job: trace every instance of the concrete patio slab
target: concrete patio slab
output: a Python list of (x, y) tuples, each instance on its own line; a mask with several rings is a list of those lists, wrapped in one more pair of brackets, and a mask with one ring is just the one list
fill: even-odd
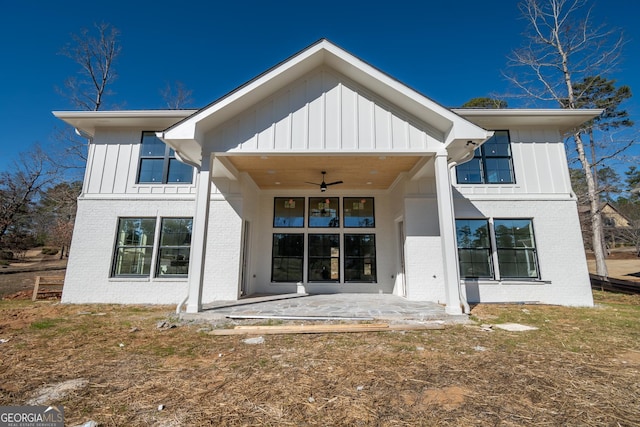
[(292, 294), (270, 297), (246, 298), (238, 301), (218, 302), (204, 306), (201, 313), (181, 313), (181, 319), (189, 320), (218, 321), (231, 318), (247, 319), (251, 318), (264, 319), (268, 318), (322, 320), (383, 320), (393, 322), (424, 321), (448, 323), (463, 323), (468, 322), (468, 315), (454, 316), (446, 314), (444, 306), (435, 303), (410, 301), (398, 296), (386, 294), (331, 294), (315, 295)]

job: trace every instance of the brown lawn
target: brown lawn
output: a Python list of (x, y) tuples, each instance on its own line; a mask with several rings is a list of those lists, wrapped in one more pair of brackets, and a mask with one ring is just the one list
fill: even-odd
[[(244, 344), (244, 336), (214, 336), (207, 333), (212, 325), (180, 322), (171, 315), (173, 307), (90, 305), (62, 305), (54, 301), (0, 300), (0, 341), (0, 376), (0, 406), (31, 404), (63, 404), (67, 426), (93, 420), (104, 426), (143, 426), (258, 425), (262, 426), (339, 425), (412, 426), (416, 425), (587, 426), (640, 426), (640, 297), (596, 292), (596, 308), (573, 308), (531, 305), (479, 305), (473, 309), (474, 325), (446, 326), (443, 330), (296, 335), (265, 335), (263, 345)], [(526, 332), (510, 332), (487, 326), (511, 321), (540, 329)], [(163, 320), (175, 328), (157, 328)]]

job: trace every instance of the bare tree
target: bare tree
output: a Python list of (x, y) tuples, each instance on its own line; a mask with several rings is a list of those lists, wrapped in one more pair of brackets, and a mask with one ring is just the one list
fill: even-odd
[(76, 181), (72, 182), (61, 182), (49, 187), (43, 191), (36, 207), (36, 220), (34, 226), (40, 235), (40, 239), (50, 245), (59, 247), (61, 260), (64, 257), (65, 251), (70, 245), (77, 207), (77, 199), (81, 191), (82, 185), (82, 181)]
[[(523, 70), (520, 74), (505, 76), (526, 94), (525, 95), (538, 101), (557, 103), (561, 108), (572, 109), (579, 108), (580, 104), (576, 96), (575, 84), (589, 76), (602, 76), (613, 70), (619, 62), (624, 42), (622, 32), (607, 29), (592, 22), (592, 9), (586, 0), (523, 0), (519, 5), (522, 14), (528, 24), (529, 30), (526, 46), (513, 52), (509, 64)], [(576, 129), (571, 136), (586, 180), (588, 199), (591, 213), (592, 245), (596, 262), (597, 275), (608, 276), (607, 266), (605, 262), (606, 252), (602, 242), (602, 219), (599, 203), (599, 198), (592, 170), (592, 165), (586, 153), (584, 139), (589, 137), (585, 129)]]
[[(109, 89), (117, 77), (114, 65), (121, 51), (119, 39), (120, 34), (119, 30), (106, 23), (94, 24), (94, 33), (85, 28), (81, 30), (79, 34), (72, 35), (72, 40), (61, 50), (61, 54), (72, 60), (80, 67), (77, 75), (67, 78), (64, 83), (64, 89), (58, 88), (58, 92), (67, 99), (78, 109), (88, 111), (97, 111), (105, 107), (105, 98), (113, 93)], [(55, 160), (58, 165), (65, 169), (82, 169), (86, 166), (87, 154), (86, 138), (74, 133), (72, 129), (66, 127), (54, 137), (60, 142), (61, 152), (56, 153)]]
[(161, 90), (161, 94), (168, 108), (175, 109), (186, 108), (193, 102), (192, 95), (192, 91), (187, 89), (183, 83), (177, 80), (173, 85), (173, 86), (169, 83), (166, 84), (165, 88)]
[[(57, 168), (50, 163), (47, 155), (40, 146), (36, 145), (28, 151), (20, 154), (20, 160), (14, 162), (12, 170), (0, 172), (0, 247), (12, 246), (10, 242), (17, 242), (23, 240), (24, 236), (30, 233), (33, 222), (32, 214), (34, 203), (44, 190), (58, 178)], [(16, 240), (13, 236), (20, 236)]]
[(81, 30), (79, 34), (72, 35), (72, 42), (68, 44), (61, 50), (61, 54), (76, 62), (80, 67), (79, 76), (68, 77), (65, 81), (65, 86), (67, 90), (63, 93), (78, 109), (89, 111), (99, 111), (103, 105), (104, 96), (110, 94), (109, 87), (117, 77), (114, 67), (114, 63), (120, 53), (121, 49), (119, 42), (119, 30), (106, 23), (94, 24), (97, 35), (92, 35), (87, 28)]

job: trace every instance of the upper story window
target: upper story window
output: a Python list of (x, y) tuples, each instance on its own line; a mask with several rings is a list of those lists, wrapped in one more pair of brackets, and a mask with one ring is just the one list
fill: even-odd
[(513, 168), (509, 132), (505, 130), (494, 131), (494, 135), (481, 146), (475, 150), (474, 158), (470, 161), (456, 167), (457, 180), (458, 184), (511, 184), (515, 182)]
[(299, 228), (304, 227), (305, 205), (305, 201), (304, 197), (293, 197), (289, 198), (281, 197), (276, 197), (274, 200), (274, 218), (273, 227), (288, 227)]
[(374, 199), (371, 197), (364, 197), (360, 198), (356, 197), (345, 197), (343, 200), (343, 205), (344, 227), (367, 228), (375, 228)]
[(309, 197), (309, 227), (339, 227), (339, 199), (336, 197)]
[(155, 136), (155, 132), (143, 132), (142, 137), (140, 153), (140, 160), (137, 183), (154, 183), (161, 184), (174, 183), (191, 184), (193, 179), (193, 168), (179, 161), (175, 156), (175, 151)]

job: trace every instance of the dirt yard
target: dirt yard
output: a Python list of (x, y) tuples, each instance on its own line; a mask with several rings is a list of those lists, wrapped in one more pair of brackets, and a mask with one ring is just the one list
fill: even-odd
[[(461, 425), (540, 426), (640, 426), (640, 297), (595, 291), (596, 308), (573, 308), (537, 305), (479, 305), (473, 308), (471, 325), (450, 325), (441, 330), (297, 335), (265, 335), (263, 344), (246, 344), (244, 336), (215, 336), (208, 333), (218, 325), (181, 322), (172, 315), (173, 307), (93, 305), (63, 305), (55, 301), (34, 301), (13, 298), (0, 301), (0, 406), (31, 404), (64, 405), (66, 425), (74, 426), (94, 419), (100, 426), (298, 426), (303, 425), (370, 426)], [(497, 324), (514, 323), (539, 328), (521, 333), (498, 329)], [(8, 280), (15, 283), (17, 275), (0, 275), (0, 290)], [(27, 299), (33, 284), (24, 279), (26, 289), (20, 296)]]
[[(22, 259), (10, 262), (9, 265), (0, 265), (0, 299), (10, 295), (21, 296), (32, 291), (34, 286), (35, 277), (39, 275), (64, 275), (65, 269), (67, 263), (66, 259), (60, 260), (58, 255), (43, 255), (40, 250), (32, 250), (27, 252)], [(18, 295), (14, 294), (21, 293)]]
[[(597, 308), (576, 308), (512, 305), (479, 305), (473, 309), (474, 324), (427, 331), (294, 335), (265, 335), (262, 344), (247, 344), (244, 336), (215, 336), (208, 334), (212, 326), (199, 323), (182, 323), (171, 316), (172, 307), (85, 305), (62, 305), (54, 301), (0, 300), (0, 406), (31, 404), (64, 405), (67, 426), (94, 420), (101, 426), (260, 426), (341, 425), (412, 426), (416, 425), (587, 426), (640, 426), (640, 297), (596, 292)], [(511, 322), (539, 328), (524, 332), (508, 332), (494, 325)]]
[[(612, 252), (605, 262), (609, 273), (609, 276), (620, 279), (640, 282), (640, 258), (635, 255), (633, 249), (627, 248), (628, 249), (619, 250)], [(595, 265), (595, 261), (591, 254), (587, 254), (587, 259), (589, 270), (590, 272), (595, 274), (596, 270)]]

